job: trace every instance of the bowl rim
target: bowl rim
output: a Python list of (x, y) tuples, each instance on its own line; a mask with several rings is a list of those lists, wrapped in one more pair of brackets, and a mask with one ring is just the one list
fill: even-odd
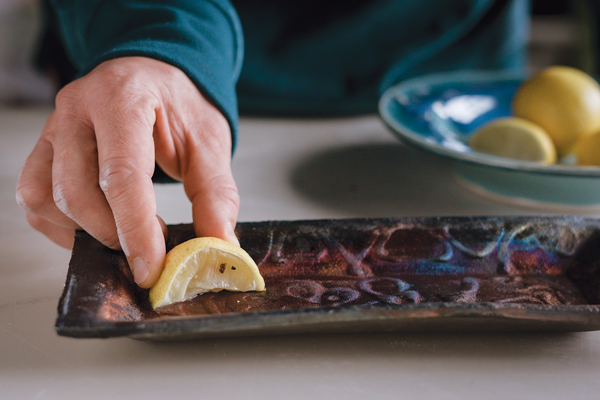
[(389, 105), (394, 101), (403, 104), (396, 100), (400, 97), (407, 98), (408, 93), (435, 89), (441, 87), (450, 87), (454, 84), (466, 85), (471, 84), (496, 83), (514, 81), (515, 83), (522, 82), (529, 74), (524, 71), (510, 71), (502, 70), (496, 71), (462, 70), (453, 72), (429, 74), (409, 79), (388, 88), (381, 97), (378, 105), (379, 113), (384, 122), (401, 141), (427, 151), (458, 161), (518, 172), (537, 173), (553, 175), (585, 177), (593, 178), (600, 177), (600, 167), (572, 166), (561, 164), (548, 165), (493, 156), (475, 151), (464, 153), (442, 145), (425, 140), (422, 134), (409, 128), (400, 120), (394, 117), (389, 110)]

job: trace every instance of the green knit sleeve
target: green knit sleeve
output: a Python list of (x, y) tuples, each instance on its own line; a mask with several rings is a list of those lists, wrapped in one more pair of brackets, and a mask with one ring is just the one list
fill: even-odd
[(51, 5), (65, 50), (71, 62), (82, 76), (104, 61), (122, 56), (146, 56), (166, 62), (179, 68), (186, 73), (205, 95), (221, 110), (228, 120), (235, 138), (238, 115), (235, 88), (240, 72), (243, 59), (243, 38), (240, 22), (232, 5), (225, 0), (50, 0)]

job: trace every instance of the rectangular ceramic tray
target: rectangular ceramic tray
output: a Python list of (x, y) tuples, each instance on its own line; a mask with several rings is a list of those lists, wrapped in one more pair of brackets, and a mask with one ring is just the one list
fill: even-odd
[[(241, 244), (257, 263), (266, 283), (266, 292), (223, 292), (202, 294), (191, 300), (153, 310), (148, 301), (148, 291), (135, 286), (123, 253), (108, 249), (84, 232), (77, 233), (66, 284), (59, 306), (56, 328), (60, 335), (76, 337), (128, 337), (152, 340), (176, 340), (194, 338), (295, 333), (354, 332), (527, 331), (584, 331), (600, 329), (600, 221), (573, 217), (464, 217), (444, 218), (360, 219), (240, 223), (236, 229)], [(195, 236), (191, 225), (169, 226), (168, 249)]]

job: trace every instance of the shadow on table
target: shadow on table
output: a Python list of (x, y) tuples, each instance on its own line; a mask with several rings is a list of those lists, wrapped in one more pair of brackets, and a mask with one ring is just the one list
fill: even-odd
[(376, 334), (318, 335), (303, 336), (297, 335), (255, 338), (221, 339), (173, 343), (165, 342), (140, 343), (140, 347), (147, 347), (162, 354), (161, 360), (171, 360), (175, 363), (194, 354), (196, 361), (213, 359), (214, 357), (236, 359), (251, 359), (258, 356), (267, 364), (285, 354), (292, 353), (304, 359), (350, 361), (369, 360), (373, 362), (389, 360), (406, 361), (414, 358), (425, 362), (430, 361), (456, 360), (491, 361), (497, 360), (514, 361), (525, 359), (530, 361), (552, 359), (582, 350), (582, 333), (488, 333), (404, 334), (378, 333)]
[[(292, 187), (302, 196), (329, 208), (358, 217), (403, 216), (430, 215), (444, 215), (475, 214), (483, 212), (482, 199), (458, 186), (454, 180), (450, 161), (437, 156), (400, 144), (364, 144), (351, 147), (328, 149), (310, 156), (298, 163), (291, 173), (290, 179)], [(497, 204), (499, 210), (508, 209)]]

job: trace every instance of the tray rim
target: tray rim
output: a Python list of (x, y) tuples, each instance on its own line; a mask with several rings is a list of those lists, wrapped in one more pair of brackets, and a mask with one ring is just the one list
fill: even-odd
[[(157, 340), (170, 340), (185, 336), (197, 338), (270, 335), (274, 331), (278, 334), (293, 334), (303, 330), (294, 328), (309, 328), (318, 324), (335, 324), (354, 325), (365, 321), (376, 322), (396, 322), (426, 320), (431, 323), (445, 321), (469, 319), (484, 321), (498, 319), (524, 325), (522, 330), (511, 324), (509, 331), (547, 331), (542, 325), (551, 325), (550, 331), (558, 331), (567, 332), (600, 330), (600, 305), (549, 305), (502, 303), (474, 303), (429, 302), (396, 305), (388, 304), (366, 305), (339, 307), (321, 307), (297, 309), (285, 309), (247, 312), (235, 312), (217, 315), (177, 316), (167, 316), (139, 321), (124, 321), (112, 322), (108, 320), (82, 326), (71, 326), (67, 318), (57, 318), (56, 329), (59, 335), (80, 338), (98, 337), (105, 338), (126, 336), (134, 339)], [(442, 322), (439, 327), (439, 332), (453, 331), (462, 332), (499, 332), (496, 327), (474, 329), (463, 321), (461, 326), (445, 329)], [(364, 327), (356, 326), (354, 331), (367, 332), (378, 332), (377, 327)], [(318, 332), (327, 333), (340, 332), (340, 329), (321, 327)], [(407, 325), (406, 329), (392, 329), (391, 331), (400, 333), (417, 331)], [(335, 320), (322, 321), (319, 317), (326, 316), (330, 317), (335, 314), (339, 317)], [(576, 318), (568, 321), (560, 319), (564, 314)], [(268, 320), (275, 320), (275, 323), (264, 324)], [(528, 323), (534, 326), (525, 327)]]
[[(69, 283), (74, 273), (70, 264), (64, 291), (59, 303), (55, 329), (59, 335), (77, 338), (100, 338), (123, 337), (145, 340), (177, 340), (219, 337), (267, 335), (276, 334), (354, 332), (380, 332), (383, 325), (389, 325), (384, 331), (395, 332), (442, 332), (451, 331), (464, 332), (543, 331), (578, 332), (600, 330), (600, 304), (576, 305), (551, 305), (491, 302), (462, 303), (456, 302), (430, 302), (399, 304), (354, 305), (347, 306), (281, 309), (208, 315), (167, 316), (131, 321), (94, 320), (82, 321), (69, 315), (67, 304)], [(241, 226), (251, 227), (261, 223), (276, 226), (287, 224), (316, 224), (325, 222), (337, 224), (351, 221), (370, 222), (420, 222), (426, 224), (463, 221), (488, 221), (522, 223), (541, 221), (552, 222), (557, 225), (570, 221), (574, 224), (583, 224), (600, 230), (600, 220), (581, 216), (440, 216), (436, 217), (357, 218), (240, 222)], [(437, 325), (435, 330), (407, 329), (411, 326), (401, 326), (404, 322), (418, 323)], [(498, 321), (507, 323), (507, 329), (498, 328)], [(337, 316), (334, 320), (323, 321), (322, 316)], [(177, 224), (169, 226), (185, 227), (191, 224)], [(316, 332), (309, 328), (322, 324)], [(492, 322), (487, 329), (484, 322)], [(366, 326), (358, 326), (366, 322)]]
[(526, 71), (500, 70), (462, 70), (446, 72), (433, 73), (408, 79), (388, 88), (381, 97), (378, 104), (378, 112), (384, 122), (398, 139), (422, 150), (430, 152), (457, 162), (472, 164), (476, 166), (513, 172), (566, 177), (576, 177), (588, 179), (597, 179), (600, 175), (600, 168), (595, 166), (572, 166), (557, 164), (549, 165), (503, 158), (474, 151), (468, 152), (459, 152), (455, 150), (427, 140), (423, 137), (422, 132), (417, 132), (406, 125), (404, 121), (391, 114), (390, 105), (394, 102), (400, 103), (397, 99), (407, 97), (407, 93), (420, 92), (425, 92), (442, 87), (447, 88), (458, 85), (482, 85), (498, 83), (520, 83), (531, 75)]

